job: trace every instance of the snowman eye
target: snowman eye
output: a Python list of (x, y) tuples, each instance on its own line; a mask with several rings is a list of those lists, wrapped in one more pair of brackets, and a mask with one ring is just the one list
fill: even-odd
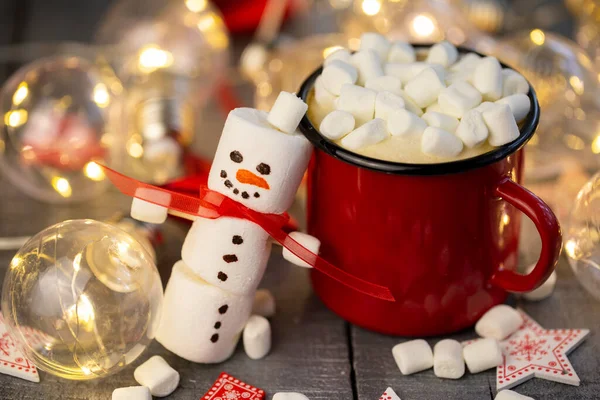
[(233, 162), (237, 163), (241, 163), (243, 161), (243, 157), (240, 152), (236, 150), (237, 151), (232, 151), (230, 154), (230, 158)]
[(256, 168), (256, 169), (260, 174), (265, 175), (269, 175), (271, 171), (271, 169), (269, 165), (264, 163), (260, 163)]

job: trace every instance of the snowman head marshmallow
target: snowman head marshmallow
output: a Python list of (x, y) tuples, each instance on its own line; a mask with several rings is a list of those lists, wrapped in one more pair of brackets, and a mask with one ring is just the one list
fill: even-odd
[(280, 214), (286, 211), (291, 205), (310, 158), (312, 148), (310, 142), (303, 136), (295, 131), (296, 123), (291, 134), (280, 131), (269, 122), (277, 107), (277, 102), (270, 113), (249, 108), (236, 108), (228, 115), (210, 172), (208, 183), (209, 188), (241, 203), (252, 210), (264, 213)]

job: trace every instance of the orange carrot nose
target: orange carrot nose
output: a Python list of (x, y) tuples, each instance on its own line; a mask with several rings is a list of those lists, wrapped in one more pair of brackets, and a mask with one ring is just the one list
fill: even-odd
[(239, 169), (236, 174), (236, 178), (240, 183), (244, 184), (248, 184), (252, 185), (269, 190), (270, 188), (266, 180), (258, 176), (252, 172), (244, 169)]

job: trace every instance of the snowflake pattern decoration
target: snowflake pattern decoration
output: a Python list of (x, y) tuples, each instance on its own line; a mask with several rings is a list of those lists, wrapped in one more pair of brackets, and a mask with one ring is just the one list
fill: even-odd
[(200, 400), (263, 400), (265, 397), (265, 392), (261, 389), (257, 388), (245, 383), (226, 373), (222, 373), (215, 382), (212, 387)]
[[(545, 329), (520, 309), (519, 310), (524, 322), (522, 326), (516, 332), (500, 343), (503, 354), (503, 363), (497, 367), (496, 378), (496, 387), (497, 391), (511, 388), (532, 378), (538, 378), (576, 386), (580, 385), (580, 380), (567, 357), (586, 337), (590, 331), (586, 329)], [(479, 339), (464, 342), (463, 345), (469, 344)]]

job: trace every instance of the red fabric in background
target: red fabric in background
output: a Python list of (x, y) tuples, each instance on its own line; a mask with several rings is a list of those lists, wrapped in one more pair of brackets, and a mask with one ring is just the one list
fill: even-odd
[[(226, 26), (232, 34), (250, 33), (254, 31), (257, 27), (268, 0), (213, 0), (213, 2), (222, 12)], [(297, 2), (288, 0), (288, 8), (285, 15), (285, 20), (293, 15), (298, 9)]]

